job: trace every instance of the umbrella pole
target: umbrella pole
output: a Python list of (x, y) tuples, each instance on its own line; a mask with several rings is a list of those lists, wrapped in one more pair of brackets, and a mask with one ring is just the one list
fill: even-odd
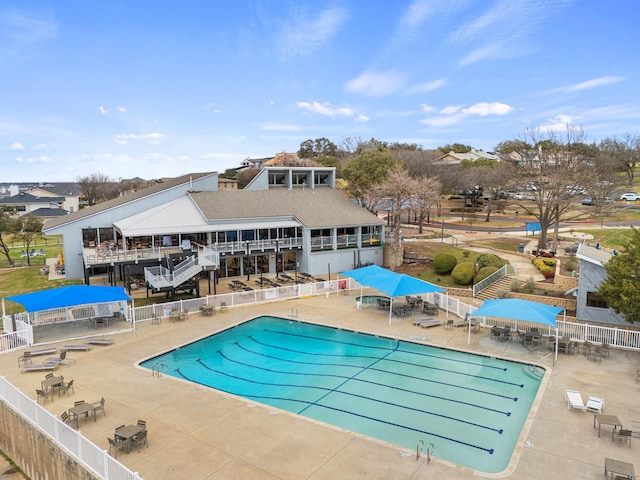
[(471, 332), (471, 317), (470, 313), (468, 313), (466, 314), (466, 318), (468, 325), (468, 345), (470, 344)]
[(389, 326), (391, 325), (392, 317), (393, 299), (393, 297), (390, 297), (389, 314)]

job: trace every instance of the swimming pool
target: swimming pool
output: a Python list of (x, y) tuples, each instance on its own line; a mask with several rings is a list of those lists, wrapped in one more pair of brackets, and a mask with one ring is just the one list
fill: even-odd
[(420, 442), (433, 445), (433, 456), (486, 473), (499, 473), (507, 467), (541, 382), (539, 377), (528, 374), (525, 364), (435, 347), (272, 317), (261, 317), (145, 361), (140, 365), (150, 369), (157, 363), (166, 364), (168, 374), (395, 444), (413, 451)]

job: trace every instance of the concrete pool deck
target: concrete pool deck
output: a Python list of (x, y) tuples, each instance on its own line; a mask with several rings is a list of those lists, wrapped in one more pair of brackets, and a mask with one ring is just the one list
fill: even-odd
[[(640, 384), (636, 383), (636, 369), (640, 364), (640, 353), (616, 350), (598, 364), (581, 355), (560, 354), (555, 367), (551, 356), (541, 363), (551, 370), (546, 377), (509, 468), (500, 474), (482, 475), (438, 460), (438, 441), (415, 437), (435, 445), (434, 457), (429, 464), (425, 454), (416, 460), (415, 452), (228, 395), (167, 376), (157, 378), (148, 371), (134, 366), (141, 360), (260, 315), (271, 315), (441, 346), (532, 362), (540, 361), (549, 351), (546, 345), (532, 349), (513, 341), (493, 342), (486, 328), (470, 335), (471, 344), (467, 345), (468, 332), (463, 328), (445, 329), (441, 326), (424, 329), (413, 325), (414, 317), (395, 319), (389, 326), (388, 314), (371, 305), (357, 310), (355, 299), (360, 290), (344, 295), (324, 296), (230, 309), (211, 317), (192, 316), (184, 322), (136, 325), (136, 332), (109, 336), (116, 341), (112, 346), (95, 346), (90, 352), (69, 352), (76, 363), (59, 367), (57, 374), (74, 380), (75, 394), (47, 402), (45, 408), (58, 416), (80, 399), (95, 403), (105, 396), (106, 417), (98, 414), (97, 421), (80, 419), (81, 432), (96, 444), (108, 450), (107, 437), (112, 437), (115, 426), (147, 420), (150, 447), (129, 454), (119, 453), (117, 458), (147, 480), (168, 478), (211, 479), (333, 479), (337, 478), (400, 479), (470, 479), (479, 477), (537, 480), (570, 475), (577, 478), (600, 479), (604, 474), (604, 458), (609, 457), (633, 463), (638, 458), (636, 438), (630, 447), (612, 441), (610, 427), (604, 426), (600, 439), (593, 427), (593, 414), (567, 410), (564, 389), (580, 390), (585, 400), (590, 395), (606, 399), (605, 413), (618, 416), (625, 428), (630, 428), (632, 420), (640, 420)], [(1, 371), (11, 382), (33, 398), (46, 372), (20, 373), (17, 363), (18, 351), (0, 355)], [(58, 346), (78, 342), (60, 341)]]

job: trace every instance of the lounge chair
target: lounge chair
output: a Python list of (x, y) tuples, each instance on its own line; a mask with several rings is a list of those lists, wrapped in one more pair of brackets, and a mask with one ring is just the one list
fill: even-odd
[(76, 360), (71, 358), (67, 358), (66, 355), (67, 351), (63, 349), (60, 353), (59, 357), (49, 357), (44, 360), (45, 363), (58, 363), (67, 365), (76, 362)]
[(586, 414), (587, 408), (585, 405), (581, 395), (579, 391), (571, 390), (565, 390), (565, 398), (567, 402), (568, 409), (574, 408), (582, 411)]
[(604, 410), (604, 406), (605, 402), (602, 398), (594, 397), (590, 396), (586, 404), (586, 410), (595, 413), (602, 413)]
[(22, 373), (30, 371), (38, 371), (55, 370), (59, 367), (59, 362), (54, 363), (46, 363), (36, 364), (24, 365), (21, 369)]
[(38, 349), (36, 350), (32, 350), (28, 352), (25, 351), (24, 354), (29, 353), (31, 357), (38, 356), (46, 355), (50, 355), (56, 353), (57, 349), (53, 347), (49, 347), (49, 348)]
[(413, 322), (414, 325), (419, 326), (423, 328), (427, 328), (441, 325), (444, 323), (440, 320), (432, 319), (426, 319), (424, 320), (420, 320)]
[(62, 350), (71, 351), (87, 351), (92, 349), (92, 345), (82, 344), (71, 344), (67, 345), (63, 345)]
[(106, 346), (111, 345), (115, 342), (114, 341), (113, 339), (107, 339), (98, 338), (94, 339), (87, 339), (85, 342), (86, 345), (101, 345)]

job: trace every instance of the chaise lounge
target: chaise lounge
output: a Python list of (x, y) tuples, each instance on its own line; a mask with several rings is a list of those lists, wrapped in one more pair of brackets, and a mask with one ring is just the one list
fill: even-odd
[(567, 402), (568, 409), (574, 408), (580, 410), (584, 413), (586, 413), (587, 409), (585, 405), (581, 395), (579, 391), (571, 390), (565, 390), (565, 398)]
[(67, 345), (63, 345), (62, 350), (71, 351), (87, 351), (93, 349), (92, 345), (84, 344), (71, 344)]
[(54, 363), (46, 363), (36, 364), (24, 365), (21, 369), (22, 373), (30, 371), (37, 371), (56, 370), (59, 365), (59, 361)]
[(430, 319), (420, 320), (413, 322), (414, 325), (419, 326), (423, 328), (427, 328), (442, 325), (444, 323), (440, 320), (438, 320), (431, 318)]
[(103, 338), (105, 339), (99, 338), (90, 339), (92, 338), (85, 340), (85, 345), (99, 345), (108, 346), (113, 344), (115, 340), (111, 339), (109, 339)]

